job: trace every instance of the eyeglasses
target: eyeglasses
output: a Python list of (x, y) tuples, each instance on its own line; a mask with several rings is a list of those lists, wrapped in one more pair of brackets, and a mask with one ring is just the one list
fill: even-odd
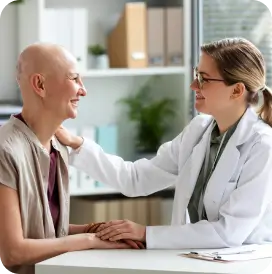
[(224, 82), (224, 80), (222, 79), (216, 79), (203, 77), (203, 75), (202, 74), (198, 72), (196, 68), (194, 68), (194, 72), (195, 78), (193, 79), (197, 80), (198, 85), (199, 89), (202, 89), (205, 82), (215, 81), (220, 82)]

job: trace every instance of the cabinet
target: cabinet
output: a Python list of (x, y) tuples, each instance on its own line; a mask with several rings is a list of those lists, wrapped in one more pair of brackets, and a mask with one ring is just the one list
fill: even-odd
[[(88, 95), (82, 99), (79, 105), (78, 117), (74, 120), (65, 121), (65, 126), (75, 129), (80, 133), (89, 127), (95, 127), (108, 124), (116, 124), (118, 131), (117, 148), (118, 146), (118, 154), (126, 160), (133, 160), (133, 143), (135, 131), (135, 126), (129, 122), (126, 113), (126, 109), (122, 106), (116, 103), (120, 99), (135, 92), (152, 76), (160, 76), (159, 83), (155, 88), (158, 96), (168, 96), (175, 99), (178, 103), (176, 112), (177, 114), (171, 125), (165, 140), (169, 140), (176, 136), (191, 119), (190, 112), (190, 85), (192, 73), (191, 54), (191, 0), (184, 0), (180, 2), (183, 9), (182, 26), (183, 34), (182, 45), (184, 54), (182, 66), (147, 67), (145, 68), (112, 68), (100, 70), (90, 69), (86, 66), (81, 66), (81, 73), (85, 86), (88, 91)], [(84, 8), (88, 10), (88, 25), (87, 38), (88, 44), (94, 44), (98, 43), (104, 45), (106, 42), (105, 38), (110, 27), (118, 19), (126, 2), (136, 2), (138, 1), (115, 0), (40, 0), (25, 0), (22, 4), (18, 5), (18, 34), (19, 52), (28, 45), (40, 41), (45, 41), (48, 36), (48, 22), (46, 19), (46, 15), (49, 9), (58, 9), (63, 8), (67, 9)], [(100, 193), (114, 193), (114, 190), (107, 188), (101, 187), (96, 189), (95, 188), (74, 190), (71, 195), (90, 195)], [(72, 27), (68, 24), (67, 18), (57, 22), (57, 27), (64, 31), (71, 30)], [(81, 35), (86, 31), (80, 28), (74, 31)], [(71, 176), (78, 179), (76, 185), (80, 186), (80, 176)]]

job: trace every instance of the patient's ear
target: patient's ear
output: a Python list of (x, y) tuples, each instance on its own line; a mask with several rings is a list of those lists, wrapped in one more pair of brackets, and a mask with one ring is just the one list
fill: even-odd
[(33, 74), (30, 78), (31, 85), (33, 89), (37, 95), (43, 98), (45, 97), (46, 93), (44, 85), (44, 77), (40, 74)]

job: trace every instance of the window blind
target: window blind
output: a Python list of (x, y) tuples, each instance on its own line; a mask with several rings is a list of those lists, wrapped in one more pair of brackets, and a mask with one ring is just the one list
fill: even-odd
[(254, 43), (260, 50), (264, 56), (266, 64), (267, 78), (267, 85), (272, 88), (272, 19), (271, 14), (267, 7), (262, 3), (254, 0), (203, 0), (203, 42), (209, 42), (227, 37), (242, 37), (247, 39)]

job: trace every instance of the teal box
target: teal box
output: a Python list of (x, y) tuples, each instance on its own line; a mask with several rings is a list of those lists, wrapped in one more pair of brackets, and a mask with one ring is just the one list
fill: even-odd
[[(105, 125), (97, 127), (96, 132), (96, 141), (103, 149), (106, 153), (117, 155), (118, 153), (118, 149), (117, 145), (118, 141), (118, 135), (117, 126), (114, 124), (108, 124), (110, 125)], [(104, 186), (103, 183), (97, 182), (95, 182), (95, 186), (98, 187), (102, 187)]]

